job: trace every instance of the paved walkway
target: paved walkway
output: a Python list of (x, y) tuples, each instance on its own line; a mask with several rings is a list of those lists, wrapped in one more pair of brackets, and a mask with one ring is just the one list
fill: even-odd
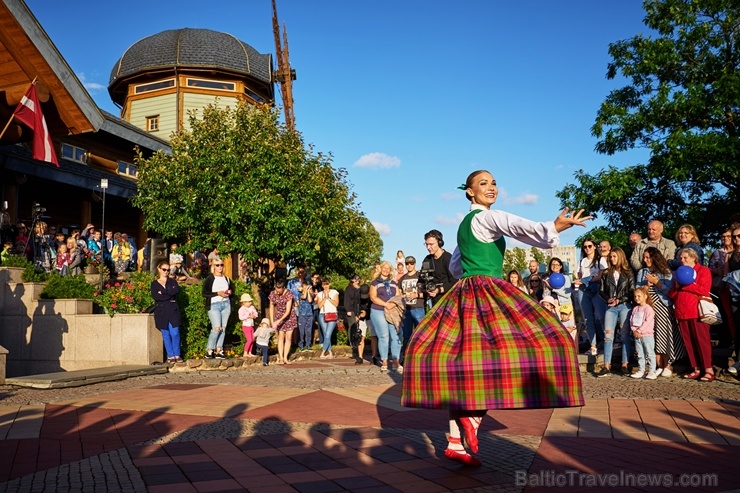
[[(612, 491), (688, 491), (727, 492), (740, 485), (740, 404), (682, 400), (590, 399), (584, 408), (504, 411), (489, 411), (480, 430), (480, 454), (484, 467), (466, 468), (443, 458), (447, 412), (401, 408), (399, 401), (401, 376), (390, 373), (388, 384), (319, 390), (258, 386), (171, 384), (112, 393), (40, 406), (0, 406), (0, 492), (128, 491), (133, 492), (337, 492), (419, 492), (466, 491), (526, 492), (551, 491), (558, 485), (570, 492), (608, 488)], [(329, 364), (313, 362), (281, 367), (286, 372)]]

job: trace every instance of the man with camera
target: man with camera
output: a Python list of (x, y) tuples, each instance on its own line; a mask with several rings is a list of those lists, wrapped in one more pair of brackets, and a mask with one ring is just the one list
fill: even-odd
[(459, 280), (453, 276), (449, 269), (449, 265), (453, 255), (443, 249), (444, 243), (442, 232), (434, 229), (425, 234), (425, 245), (429, 254), (424, 259), (422, 263), (422, 268), (420, 272), (420, 280), (423, 284), (427, 299), (431, 299), (432, 305), (436, 304), (445, 292), (446, 293)]

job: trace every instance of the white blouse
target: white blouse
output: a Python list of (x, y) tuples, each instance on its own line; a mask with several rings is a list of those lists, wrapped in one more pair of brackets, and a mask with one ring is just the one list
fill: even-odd
[[(556, 248), (559, 244), (559, 234), (555, 228), (554, 221), (540, 222), (531, 221), (503, 211), (487, 209), (479, 204), (472, 204), (470, 210), (478, 209), (482, 211), (474, 216), (471, 222), (471, 229), (475, 238), (484, 243), (491, 243), (504, 236), (514, 239), (531, 246), (539, 248)], [(455, 247), (450, 264), (450, 271), (452, 275), (458, 278), (463, 274), (459, 247)]]

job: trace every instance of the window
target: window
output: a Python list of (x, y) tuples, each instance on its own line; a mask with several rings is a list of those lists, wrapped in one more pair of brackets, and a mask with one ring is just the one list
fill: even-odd
[(83, 164), (87, 164), (87, 150), (68, 144), (64, 143), (62, 145), (62, 157)]
[(200, 79), (188, 78), (186, 81), (186, 85), (189, 87), (193, 87), (211, 89), (226, 91), (235, 91), (235, 83), (231, 82), (227, 82), (221, 81)]
[(158, 131), (159, 129), (159, 115), (154, 115), (156, 116), (150, 116), (146, 117), (146, 130), (150, 132)]
[(134, 178), (137, 178), (137, 168), (135, 165), (122, 161), (118, 161), (118, 174)]
[(254, 100), (261, 103), (265, 102), (265, 99), (261, 96), (247, 88), (246, 87), (244, 91), (247, 96), (248, 96)]
[(138, 85), (134, 87), (134, 93), (138, 94), (174, 87), (175, 83), (175, 79), (169, 79), (167, 80), (150, 83)]

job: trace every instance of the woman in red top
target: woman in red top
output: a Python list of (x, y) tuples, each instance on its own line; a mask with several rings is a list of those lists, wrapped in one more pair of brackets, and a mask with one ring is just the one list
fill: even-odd
[(700, 264), (698, 255), (694, 249), (686, 247), (681, 249), (678, 253), (678, 260), (682, 265), (693, 268), (697, 276), (693, 283), (686, 285), (680, 285), (675, 277), (674, 282), (668, 296), (674, 301), (675, 313), (680, 331), (686, 348), (693, 371), (682, 377), (688, 379), (699, 379), (705, 382), (710, 382), (714, 380), (715, 376), (712, 364), (710, 333), (709, 325), (699, 321), (698, 303), (701, 296), (709, 297), (712, 280), (711, 271), (706, 267)]

